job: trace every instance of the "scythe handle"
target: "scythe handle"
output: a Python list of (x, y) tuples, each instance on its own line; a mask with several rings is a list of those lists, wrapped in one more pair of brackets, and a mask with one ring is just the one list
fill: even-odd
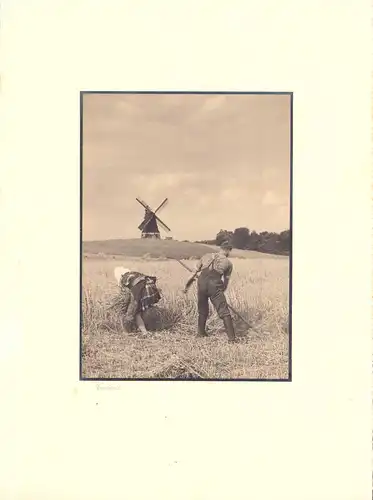
[[(193, 275), (187, 282), (184, 289), (184, 293), (187, 293), (188, 290), (195, 280), (197, 276), (198, 272), (199, 271), (197, 271), (193, 273)], [(178, 262), (188, 271), (191, 273), (194, 272), (188, 266), (178, 259), (174, 259)]]
[(185, 264), (181, 261), (177, 259), (174, 259), (178, 262), (187, 270), (192, 273), (193, 271)]

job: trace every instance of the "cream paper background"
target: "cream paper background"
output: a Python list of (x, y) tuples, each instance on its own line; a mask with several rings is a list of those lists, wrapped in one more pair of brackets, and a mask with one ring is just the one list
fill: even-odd
[[(0, 497), (5, 500), (111, 500), (117, 499), (242, 500), (363, 500), (371, 498), (371, 455), (370, 234), (370, 3), (364, 0), (158, 1), (8, 0), (2, 1), (1, 114), (1, 325), (1, 462)], [(293, 383), (223, 383), (141, 382), (104, 384), (78, 382), (79, 316), (79, 90), (294, 90), (294, 200)]]

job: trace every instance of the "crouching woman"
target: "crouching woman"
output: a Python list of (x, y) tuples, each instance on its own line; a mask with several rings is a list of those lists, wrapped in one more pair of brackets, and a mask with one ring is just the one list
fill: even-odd
[(129, 291), (132, 299), (127, 310), (127, 320), (131, 321), (134, 319), (137, 327), (142, 334), (146, 334), (148, 333), (144, 323), (143, 314), (146, 310), (153, 306), (160, 301), (161, 297), (159, 290), (156, 284), (157, 280), (156, 276), (150, 276), (121, 267), (115, 268), (114, 274), (120, 289), (123, 294), (128, 294)]

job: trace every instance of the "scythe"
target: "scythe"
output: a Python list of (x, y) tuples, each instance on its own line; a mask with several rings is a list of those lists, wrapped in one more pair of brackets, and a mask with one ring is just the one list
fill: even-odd
[[(198, 271), (193, 273), (192, 277), (188, 280), (183, 291), (185, 292), (183, 293), (187, 293), (190, 287), (193, 283), (198, 275)], [(251, 328), (251, 326), (232, 306), (228, 304), (229, 309), (240, 319), (250, 328)], [(191, 273), (193, 272), (188, 266), (179, 260), (175, 259), (180, 264), (187, 270)]]

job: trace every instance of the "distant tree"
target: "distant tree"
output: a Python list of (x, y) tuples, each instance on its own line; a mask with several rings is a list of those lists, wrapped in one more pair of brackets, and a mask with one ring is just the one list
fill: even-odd
[(291, 247), (291, 243), (290, 230), (285, 230), (280, 233), (279, 238), (278, 246), (281, 253), (290, 253)]
[(260, 244), (261, 239), (259, 234), (255, 231), (252, 231), (250, 235), (249, 243), (247, 248), (250, 250), (258, 250), (258, 247)]
[(244, 249), (248, 247), (249, 246), (250, 238), (250, 232), (248, 228), (244, 227), (240, 227), (235, 229), (233, 234), (232, 243), (234, 247), (240, 249)]
[(277, 233), (264, 231), (266, 232), (264, 232), (260, 233), (261, 239), (260, 245), (258, 249), (266, 253), (279, 253), (277, 252), (278, 246), (279, 236)]
[(233, 232), (223, 229), (221, 229), (217, 234), (215, 240), (204, 240), (199, 243), (203, 243), (220, 245), (224, 240), (229, 240), (234, 248), (253, 250), (265, 253), (276, 254), (289, 255), (291, 248), (291, 234), (290, 230), (285, 230), (279, 233), (273, 232), (263, 231), (259, 233), (255, 231), (250, 232), (249, 228), (243, 227), (238, 227)]

